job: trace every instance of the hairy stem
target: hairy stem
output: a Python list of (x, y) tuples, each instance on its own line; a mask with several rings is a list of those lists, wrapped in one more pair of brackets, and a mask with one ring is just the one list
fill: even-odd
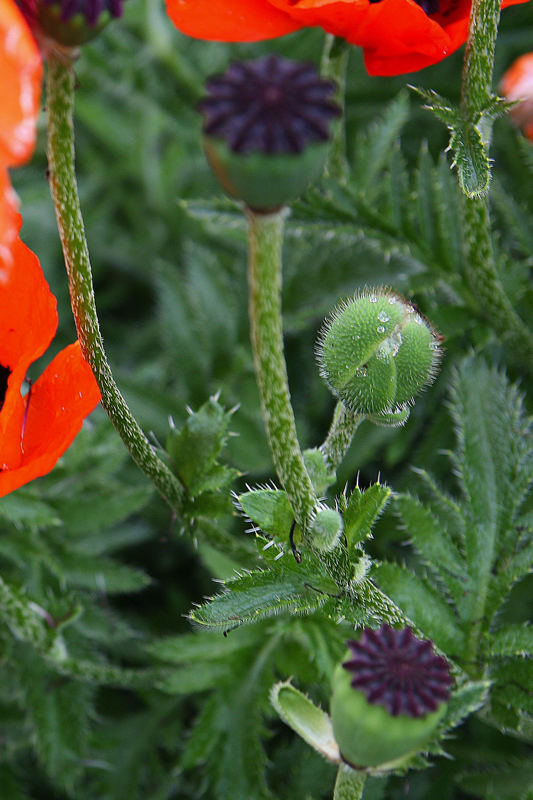
[[(497, 271), (492, 244), (488, 197), (464, 198), (465, 274), (470, 289), (480, 311), (496, 332), (513, 340), (524, 352), (524, 359), (530, 362), (533, 355), (533, 335), (516, 312), (504, 290)], [(461, 109), (472, 125), (477, 125), (487, 148), (491, 144), (492, 118), (482, 114), (492, 97), (492, 85), (495, 45), (500, 15), (500, 0), (473, 0), (470, 19), (468, 40), (466, 46), (462, 82)]]
[(342, 115), (332, 123), (331, 136), (331, 144), (325, 169), (325, 174), (342, 182), (346, 180), (349, 169), (346, 156), (345, 109), (346, 73), (350, 49), (349, 44), (343, 39), (336, 37), (331, 34), (326, 34), (321, 63), (321, 76), (333, 80), (337, 85), (335, 99), (341, 107)]
[(338, 769), (334, 792), (334, 796), (333, 800), (361, 800), (363, 793), (366, 776), (364, 773), (358, 772), (346, 765), (341, 764)]
[(335, 472), (341, 463), (352, 441), (354, 435), (361, 422), (365, 419), (364, 415), (358, 414), (346, 408), (340, 400), (335, 408), (331, 425), (326, 438), (320, 448), (322, 454), (327, 468)]
[(48, 115), (48, 156), (50, 184), (68, 277), (72, 308), (83, 355), (91, 367), (101, 392), (103, 406), (133, 459), (173, 509), (179, 510), (183, 495), (182, 486), (164, 462), (159, 458), (130, 411), (114, 380), (104, 349), (96, 309), (90, 261), (79, 200), (76, 180), (73, 118), (75, 77), (71, 61), (56, 53), (50, 51), (48, 58), (47, 93)]
[(305, 531), (308, 521), (316, 503), (316, 496), (304, 463), (297, 435), (294, 415), (291, 403), (283, 345), (281, 302), (282, 272), (282, 245), (285, 210), (267, 214), (259, 214), (248, 210), (249, 232), (249, 307), (252, 343), (256, 375), (271, 453), (278, 476), (287, 494), (297, 523)]

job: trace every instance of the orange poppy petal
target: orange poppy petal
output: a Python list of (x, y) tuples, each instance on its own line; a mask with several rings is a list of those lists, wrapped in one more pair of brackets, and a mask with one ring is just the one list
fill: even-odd
[(0, 471), (0, 497), (5, 495), (34, 479), (50, 472), (59, 459), (68, 448), (81, 428), (85, 417), (93, 410), (100, 400), (100, 393), (90, 367), (83, 358), (79, 344), (75, 342), (57, 355), (32, 387), (27, 416), (23, 431), (19, 428), (18, 434), (22, 452), (20, 464), (17, 468)]
[[(56, 331), (58, 322), (56, 300), (52, 294), (45, 279), (38, 259), (32, 251), (17, 238), (10, 250), (10, 259), (0, 263), (0, 365), (3, 380), (0, 401), (0, 439), (1, 445), (0, 466), (15, 467), (20, 461), (20, 428), (24, 411), (20, 390), (30, 364), (46, 351)], [(17, 214), (17, 224), (20, 228), (20, 218)]]
[(18, 198), (11, 185), (8, 172), (6, 168), (0, 165), (0, 281), (3, 273), (13, 261), (12, 250), (12, 246), (18, 232), (20, 226), (17, 213), (18, 203)]
[(178, 29), (183, 33), (196, 38), (219, 41), (256, 41), (278, 37), (296, 30), (303, 26), (276, 8), (267, 0), (197, 0), (167, 0), (167, 12)]
[(14, 0), (0, 0), (0, 70), (2, 90), (2, 100), (0, 104), (0, 164), (16, 166), (27, 159), (32, 151), (35, 143), (35, 120), (39, 110), (42, 73), (42, 66), (38, 48), (28, 27)]

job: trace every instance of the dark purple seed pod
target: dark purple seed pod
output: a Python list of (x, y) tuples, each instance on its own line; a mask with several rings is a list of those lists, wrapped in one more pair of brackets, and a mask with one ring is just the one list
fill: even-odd
[(386, 624), (378, 630), (365, 629), (359, 641), (348, 641), (348, 653), (334, 674), (331, 709), (334, 732), (344, 759), (357, 766), (379, 766), (405, 757), (419, 750), (428, 739), (444, 714), (452, 680), (446, 660), (435, 653), (431, 641), (418, 639), (409, 628), (396, 630)]
[(281, 205), (289, 198), (300, 194), (307, 185), (321, 174), (327, 152), (330, 123), (341, 112), (333, 99), (336, 89), (335, 83), (320, 77), (312, 64), (285, 59), (275, 54), (253, 61), (232, 63), (224, 74), (211, 77), (207, 83), (207, 95), (198, 105), (204, 117), (204, 140), (207, 157), (226, 191), (255, 208), (272, 209)]
[(32, 27), (38, 39), (43, 40), (47, 39), (64, 47), (72, 48), (83, 44), (96, 36), (111, 19), (121, 17), (125, 0), (18, 0), (18, 4)]

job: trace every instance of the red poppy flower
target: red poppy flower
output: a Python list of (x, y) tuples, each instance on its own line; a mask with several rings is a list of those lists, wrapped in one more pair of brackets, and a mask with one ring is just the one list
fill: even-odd
[(16, 207), (16, 197), (8, 180), (7, 167), (18, 165), (27, 159), (33, 150), (35, 139), (35, 120), (39, 110), (42, 73), (42, 65), (37, 46), (23, 17), (14, 0), (0, 0), (0, 63), (1, 87), (0, 119), (0, 264), (10, 257), (11, 245), (17, 234)]
[(0, 497), (41, 475), (48, 473), (69, 446), (80, 429), (84, 418), (91, 412), (100, 400), (99, 390), (89, 366), (84, 360), (78, 343), (68, 346), (55, 357), (23, 398), (21, 388), (30, 364), (45, 352), (56, 331), (58, 319), (55, 300), (44, 277), (38, 259), (18, 238), (13, 245), (11, 263), (0, 266)]
[(533, 53), (528, 53), (517, 59), (505, 73), (500, 84), (501, 94), (509, 101), (521, 101), (511, 109), (510, 113), (515, 123), (522, 128), (525, 134), (529, 139), (533, 140)]
[[(253, 41), (277, 37), (306, 26), (317, 26), (364, 49), (365, 65), (371, 75), (393, 75), (417, 70), (438, 62), (461, 46), (467, 37), (471, 0), (217, 0), (216, 4), (209, 0), (167, 0), (168, 13), (181, 32), (198, 38), (228, 41)], [(503, 0), (502, 7), (528, 0)]]

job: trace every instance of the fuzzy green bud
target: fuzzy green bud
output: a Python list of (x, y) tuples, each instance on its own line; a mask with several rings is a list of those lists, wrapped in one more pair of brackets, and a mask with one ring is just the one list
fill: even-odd
[(409, 628), (399, 631), (385, 624), (377, 631), (366, 629), (359, 642), (353, 641), (348, 642), (349, 649), (342, 663), (334, 671), (331, 713), (334, 734), (344, 760), (355, 767), (378, 767), (405, 760), (423, 748), (437, 727), (446, 710), (451, 678), (446, 660), (435, 654), (430, 641), (417, 639)]
[(337, 308), (321, 330), (317, 347), (317, 355), (322, 376), (335, 396), (356, 413), (369, 415), (377, 424), (390, 425), (404, 424), (408, 416), (408, 407), (419, 392), (434, 379), (440, 356), (439, 345), (435, 332), (414, 307), (400, 296), (385, 289), (378, 289), (363, 292)]
[(316, 512), (311, 521), (310, 526), (310, 538), (313, 545), (317, 550), (324, 552), (328, 552), (334, 549), (339, 542), (343, 531), (343, 522), (342, 517), (338, 511), (324, 507), (320, 507)]

